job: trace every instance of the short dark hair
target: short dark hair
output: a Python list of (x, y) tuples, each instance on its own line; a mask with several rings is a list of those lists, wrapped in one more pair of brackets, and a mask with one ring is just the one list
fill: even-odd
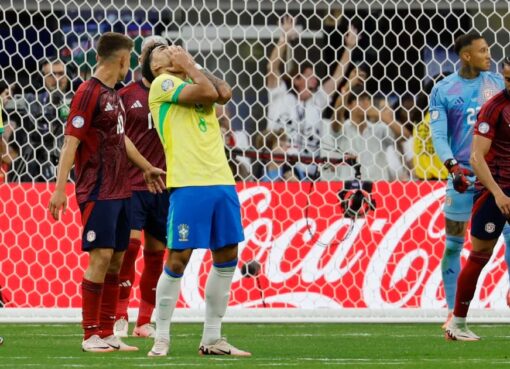
[(152, 53), (154, 49), (158, 47), (164, 45), (159, 43), (155, 43), (147, 49), (147, 53), (144, 60), (142, 64), (142, 70), (141, 68), (142, 77), (146, 79), (149, 83), (152, 83), (155, 78), (155, 77), (151, 69)]
[(134, 43), (132, 39), (128, 37), (123, 34), (112, 32), (107, 32), (101, 35), (97, 43), (97, 55), (102, 58), (109, 58), (115, 53), (120, 50), (132, 50)]
[(480, 33), (474, 32), (470, 32), (470, 33), (462, 35), (456, 38), (454, 46), (455, 51), (459, 56), (462, 49), (463, 48), (472, 44), (473, 41), (480, 39), (485, 39)]

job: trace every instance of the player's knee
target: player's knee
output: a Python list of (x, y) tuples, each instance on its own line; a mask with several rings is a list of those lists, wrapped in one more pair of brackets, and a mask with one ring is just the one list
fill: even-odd
[(185, 270), (186, 266), (186, 262), (185, 264), (182, 260), (176, 259), (170, 259), (172, 260), (167, 260), (166, 265), (166, 266), (172, 273), (177, 274), (183, 274)]
[(95, 249), (90, 253), (89, 262), (89, 268), (94, 271), (103, 272), (107, 271), (111, 261), (113, 253), (113, 249)]
[(464, 237), (465, 232), (466, 228), (467, 222), (457, 221), (451, 220), (447, 218), (446, 221), (446, 236)]

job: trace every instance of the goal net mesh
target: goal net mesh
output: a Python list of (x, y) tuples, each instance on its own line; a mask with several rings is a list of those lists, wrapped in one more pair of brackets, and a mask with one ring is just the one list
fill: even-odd
[[(3, 106), (2, 167), (0, 189), (0, 294), (0, 319), (80, 319), (80, 283), (88, 258), (80, 251), (81, 219), (75, 199), (73, 181), (68, 182), (69, 209), (58, 223), (50, 219), (47, 209), (54, 182), (70, 100), (79, 84), (90, 77), (96, 64), (95, 42), (104, 31), (127, 33), (136, 42), (126, 83), (140, 78), (138, 59), (143, 38), (158, 34), (187, 49), (197, 62), (233, 86), (232, 101), (216, 109), (225, 139), (226, 154), (235, 177), (241, 202), (246, 241), (240, 244), (239, 263), (234, 279), (228, 316), (251, 320), (276, 320), (443, 319), (446, 305), (441, 276), (441, 258), (444, 248), (445, 171), (434, 152), (429, 133), (428, 96), (435, 81), (456, 69), (459, 61), (452, 48), (456, 36), (473, 30), (484, 34), (490, 46), (495, 72), (503, 59), (509, 42), (510, 12), (506, 2), (442, 1), (219, 1), (140, 1), (34, 1), (0, 1), (0, 82)], [(502, 240), (482, 274), (472, 306), (480, 319), (505, 319), (508, 281)], [(204, 286), (211, 263), (210, 253), (196, 250), (184, 276), (178, 316), (185, 320), (200, 317), (204, 308)], [(363, 182), (373, 181), (370, 204), (364, 204), (358, 215), (349, 214), (349, 206), (357, 206), (352, 191), (340, 192), (353, 184), (358, 168)], [(135, 314), (140, 296), (137, 277), (130, 307)], [(461, 260), (464, 264), (470, 247), (468, 236)], [(144, 263), (140, 254), (136, 270), (141, 271)]]

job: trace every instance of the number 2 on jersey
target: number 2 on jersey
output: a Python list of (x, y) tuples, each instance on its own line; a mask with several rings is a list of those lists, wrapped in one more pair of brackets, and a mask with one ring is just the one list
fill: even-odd
[(477, 117), (478, 114), (481, 108), (482, 107), (478, 106), (475, 108), (468, 108), (467, 111), (467, 121), (468, 125), (472, 126), (476, 123)]

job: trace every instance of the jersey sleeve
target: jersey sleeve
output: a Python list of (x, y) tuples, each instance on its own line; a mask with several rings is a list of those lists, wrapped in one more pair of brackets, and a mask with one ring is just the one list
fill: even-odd
[(83, 83), (78, 90), (72, 100), (69, 114), (64, 134), (73, 136), (77, 138), (81, 141), (86, 135), (92, 123), (94, 113), (96, 109), (100, 93), (100, 86), (86, 83)]
[(445, 161), (454, 157), (453, 153), (448, 141), (448, 129), (447, 116), (446, 103), (442, 96), (440, 89), (440, 85), (436, 85), (432, 90), (430, 100), (430, 105), (429, 109), (431, 122), (430, 123), (434, 148), (440, 159), (444, 163)]
[(498, 104), (495, 103), (494, 98), (485, 103), (482, 107), (479, 113), (474, 129), (474, 135), (479, 135), (489, 139), (493, 140), (496, 131), (496, 127), (499, 120), (499, 116), (501, 112), (501, 109)]
[(154, 88), (154, 94), (152, 95), (154, 98), (154, 102), (158, 103), (169, 102), (176, 104), (178, 103), (179, 95), (184, 87), (189, 84), (174, 76), (168, 74), (164, 74), (157, 77), (152, 83), (151, 89)]

